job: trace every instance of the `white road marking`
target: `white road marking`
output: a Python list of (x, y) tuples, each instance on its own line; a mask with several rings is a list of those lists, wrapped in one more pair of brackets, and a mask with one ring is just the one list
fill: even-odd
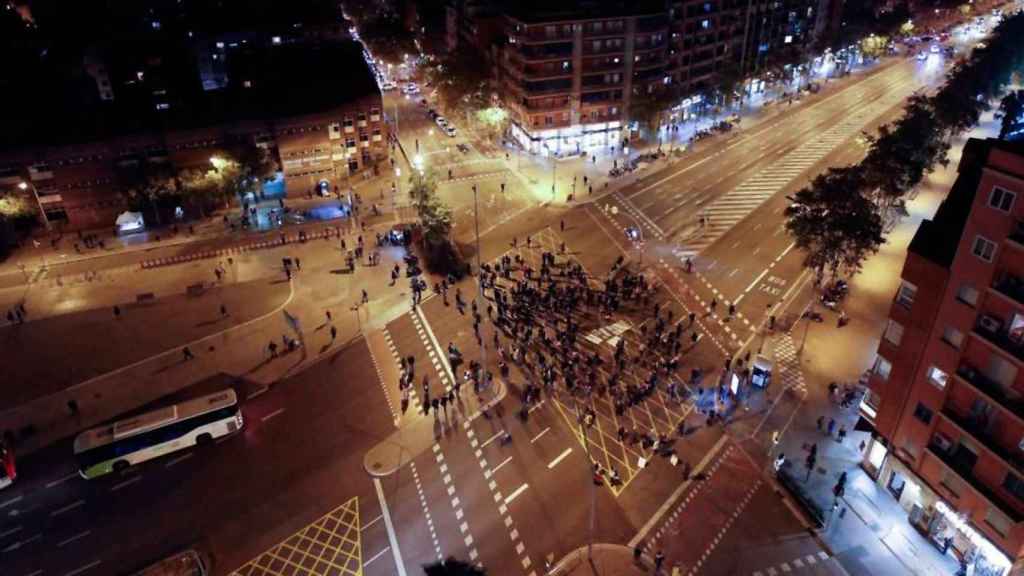
[(545, 434), (550, 430), (550, 427), (547, 427), (539, 433), (532, 439), (530, 440), (531, 444), (535, 443)]
[(261, 422), (265, 422), (279, 415), (285, 411), (283, 407), (272, 412), (267, 414), (261, 418)]
[(361, 527), (360, 531), (364, 531), (374, 524), (379, 521), (383, 518), (383, 514), (381, 514)]
[(83, 566), (77, 569), (67, 573), (65, 576), (76, 576), (79, 574), (97, 566), (101, 564), (101, 560), (97, 560), (89, 564)]
[(141, 474), (131, 478), (113, 486), (111, 489), (111, 492), (119, 490), (122, 488), (140, 481), (142, 478)]
[(485, 441), (480, 445), (481, 448), (485, 447), (492, 442), (503, 435), (503, 432), (499, 431), (500, 432), (497, 432), (491, 437)]
[(45, 486), (46, 489), (52, 488), (80, 475), (77, 472), (76, 473), (72, 473), (53, 481), (47, 483)]
[(528, 484), (524, 483), (511, 494), (505, 498), (505, 504), (507, 505), (509, 504), (528, 488)]
[(367, 566), (390, 550), (390, 546), (386, 546), (386, 547), (363, 563), (363, 567)]
[(22, 500), (23, 496), (19, 495), (6, 501), (2, 503), (0, 503), (0, 509), (15, 503), (21, 500)]
[(194, 456), (194, 452), (189, 452), (171, 460), (165, 465), (166, 468), (170, 468), (176, 464), (188, 459)]
[(492, 474), (497, 473), (498, 470), (506, 464), (511, 461), (512, 457), (510, 456), (496, 466), (491, 470)]
[(84, 498), (77, 501), (61, 508), (50, 513), (50, 517), (54, 517), (64, 513), (81, 506), (85, 504)]
[(572, 452), (571, 446), (564, 451), (557, 457), (553, 461), (548, 464), (548, 469), (552, 469)]
[(18, 532), (22, 530), (23, 528), (24, 527), (19, 525), (11, 529), (4, 532), (0, 533), (0, 538), (3, 538)]
[(8, 546), (2, 550), (3, 553), (7, 553), (19, 549), (23, 546), (37, 540), (41, 539), (42, 535), (43, 534), (39, 533), (25, 540), (16, 542)]
[(62, 541), (57, 544), (58, 547), (62, 547), (70, 543), (85, 537), (91, 534), (91, 530), (86, 530), (82, 532)]
[(391, 549), (393, 555), (398, 576), (407, 576), (403, 560), (401, 556), (393, 524), (385, 498), (380, 480), (375, 477), (373, 481), (384, 519)]

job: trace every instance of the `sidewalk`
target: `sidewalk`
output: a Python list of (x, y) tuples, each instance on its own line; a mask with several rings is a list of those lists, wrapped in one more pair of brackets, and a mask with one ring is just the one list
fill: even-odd
[[(225, 215), (233, 222), (242, 209), (239, 205), (213, 212), (203, 219), (177, 223), (177, 233), (173, 224), (151, 228), (144, 232), (120, 236), (113, 234), (113, 223), (110, 227), (82, 231), (83, 235), (94, 234), (104, 243), (104, 247), (86, 247), (78, 233), (54, 234), (34, 239), (41, 245), (35, 247), (31, 237), (23, 247), (13, 250), (7, 259), (0, 263), (0, 274), (35, 270), (103, 258), (119, 254), (144, 252), (158, 248), (182, 246), (200, 242), (222, 239), (238, 242), (247, 239), (256, 239), (267, 233), (267, 229), (242, 230), (229, 228), (223, 221)], [(390, 212), (395, 208), (388, 191), (384, 202), (380, 202), (380, 190), (389, 191), (394, 178), (390, 170), (382, 169), (380, 175), (367, 180), (356, 178), (352, 180), (352, 188), (363, 197), (362, 218), (370, 214), (370, 205), (376, 203), (381, 212)], [(325, 198), (297, 196), (285, 198), (285, 206), (303, 212), (318, 206), (338, 203), (335, 197)], [(336, 225), (340, 222), (349, 222), (348, 218), (329, 220), (308, 220), (302, 224), (287, 224), (271, 231), (295, 229), (312, 225)], [(77, 252), (74, 247), (76, 243), (80, 246)]]
[[(639, 565), (634, 559), (633, 550), (626, 546), (614, 544), (594, 544), (589, 551), (586, 545), (568, 554), (546, 573), (552, 576), (639, 576), (653, 574), (653, 563), (651, 558), (643, 556)], [(663, 566), (662, 573), (667, 576), (672, 574), (671, 567)]]
[[(908, 514), (888, 492), (878, 486), (860, 467), (863, 455), (859, 447), (869, 434), (853, 430), (859, 415), (856, 406), (844, 410), (828, 399), (827, 387), (830, 382), (856, 382), (861, 373), (872, 366), (893, 297), (898, 287), (908, 245), (922, 219), (931, 218), (955, 179), (964, 137), (954, 142), (947, 168), (938, 167), (919, 187), (919, 195), (907, 204), (909, 215), (897, 224), (878, 253), (866, 261), (862, 272), (850, 281), (850, 293), (843, 305), (852, 320), (845, 328), (837, 328), (834, 313), (826, 312), (824, 323), (811, 323), (805, 347), (799, 359), (809, 392), (807, 408), (801, 412), (772, 454), (785, 453), (797, 484), (805, 484), (809, 497), (825, 510), (825, 527), (818, 533), (846, 570), (853, 576), (898, 573), (926, 575), (954, 574), (959, 566), (951, 556), (944, 556), (909, 524)], [(826, 423), (834, 417), (836, 431), (843, 426), (848, 434), (844, 444), (818, 430), (816, 420), (820, 415)], [(989, 111), (970, 136), (983, 137), (992, 135), (999, 128)], [(810, 480), (804, 483), (806, 448), (817, 443), (818, 459)], [(844, 497), (833, 511), (833, 488), (842, 471), (848, 475)], [(804, 306), (818, 294), (807, 290), (801, 295)], [(799, 334), (805, 329), (798, 323), (793, 330)], [(802, 312), (803, 306), (797, 303), (796, 313)]]

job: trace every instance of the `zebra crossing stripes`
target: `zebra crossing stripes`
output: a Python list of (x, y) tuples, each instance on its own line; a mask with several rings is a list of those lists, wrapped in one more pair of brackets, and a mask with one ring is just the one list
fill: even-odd
[(807, 392), (806, 383), (800, 366), (800, 362), (793, 338), (788, 332), (776, 338), (774, 342), (775, 361), (779, 380), (783, 385), (783, 389), (793, 388), (797, 392), (802, 394)]
[(681, 260), (698, 254), (710, 246), (719, 238), (768, 199), (789, 185), (843, 142), (857, 134), (881, 110), (887, 109), (905, 98), (905, 90), (893, 89), (875, 100), (871, 105), (863, 107), (807, 142), (790, 151), (778, 161), (760, 171), (708, 205), (698, 215), (704, 218), (699, 234), (683, 242), (681, 247), (675, 251)]

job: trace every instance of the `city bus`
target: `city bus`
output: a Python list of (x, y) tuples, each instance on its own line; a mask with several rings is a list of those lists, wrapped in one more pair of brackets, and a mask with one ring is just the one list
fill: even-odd
[(235, 391), (228, 389), (216, 393), (189, 400), (85, 431), (77, 436), (74, 443), (74, 453), (79, 465), (79, 472), (83, 478), (92, 479), (115, 471), (119, 472), (133, 465), (196, 445), (201, 445), (241, 429), (244, 423)]

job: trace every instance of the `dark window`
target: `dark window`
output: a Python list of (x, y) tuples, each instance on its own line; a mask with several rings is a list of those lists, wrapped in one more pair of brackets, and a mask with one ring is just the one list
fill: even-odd
[(914, 417), (925, 424), (929, 424), (933, 416), (933, 411), (924, 405), (919, 403), (915, 409), (914, 413)]
[(1003, 483), (1003, 488), (1008, 492), (1024, 502), (1024, 480), (1010, 471), (1006, 476)]

